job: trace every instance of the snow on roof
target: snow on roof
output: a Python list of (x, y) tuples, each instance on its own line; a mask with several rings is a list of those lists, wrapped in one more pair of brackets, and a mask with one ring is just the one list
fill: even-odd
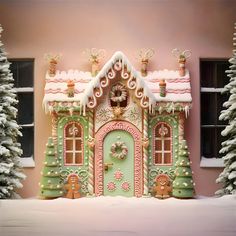
[[(84, 72), (76, 70), (62, 71), (57, 71), (55, 76), (51, 77), (47, 73), (46, 77), (45, 94), (43, 102), (47, 112), (48, 108), (48, 104), (51, 102), (78, 102), (84, 111), (89, 102), (90, 98), (93, 97), (94, 88), (102, 88), (100, 83), (102, 78), (110, 79), (114, 78), (112, 74), (114, 72), (113, 67), (118, 61), (121, 65), (123, 74), (125, 66), (126, 68), (132, 78), (136, 78), (136, 90), (142, 88), (144, 97), (149, 97), (149, 106), (155, 106), (156, 102), (192, 103), (190, 80), (189, 72), (186, 69), (186, 73), (184, 77), (179, 76), (179, 72), (177, 71), (164, 70), (149, 72), (146, 77), (143, 77), (140, 72), (135, 69), (124, 54), (121, 52), (116, 52), (106, 64), (105, 64), (96, 77), (92, 77), (91, 72)], [(69, 79), (74, 81), (75, 85), (75, 97), (67, 97), (67, 82)], [(166, 97), (160, 97), (159, 82), (164, 78), (166, 82)]]

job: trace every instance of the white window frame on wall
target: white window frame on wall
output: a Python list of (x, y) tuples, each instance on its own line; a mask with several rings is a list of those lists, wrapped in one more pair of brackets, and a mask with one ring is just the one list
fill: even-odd
[[(79, 166), (83, 165), (83, 131), (83, 127), (78, 122), (74, 122), (74, 121), (66, 124), (64, 128), (64, 165), (67, 166)], [(76, 124), (80, 127), (81, 131), (81, 135), (80, 137), (76, 137), (73, 133), (73, 136), (71, 137), (67, 137), (66, 135), (67, 127), (72, 124), (74, 128), (75, 124)], [(71, 163), (67, 163), (66, 160), (66, 154), (68, 153), (72, 153), (73, 155), (73, 162)], [(76, 153), (81, 153), (82, 161), (80, 164), (75, 163), (76, 157)], [(73, 147), (72, 150), (67, 150), (66, 140), (67, 141), (72, 141), (73, 145), (71, 146)], [(81, 150), (76, 150), (76, 141), (81, 141)]]
[[(35, 165), (34, 156), (29, 156), (31, 157), (21, 157), (21, 163), (23, 167), (35, 167)], [(34, 95), (34, 88), (32, 87), (23, 87), (19, 88), (15, 88), (17, 94), (20, 93), (33, 93)], [(34, 129), (34, 122), (30, 124), (19, 124), (21, 128), (22, 127), (33, 127)]]
[[(210, 158), (206, 158), (202, 156), (201, 155), (200, 167), (204, 167), (208, 168), (212, 167), (222, 167), (224, 166), (223, 159), (221, 158), (216, 158), (214, 157)], [(223, 88), (217, 88), (205, 87), (201, 87), (201, 93), (207, 92), (208, 93), (221, 93), (223, 90)], [(225, 127), (225, 125), (201, 125), (201, 129), (203, 127)]]
[[(211, 168), (215, 168), (224, 167), (224, 162), (222, 158), (215, 158), (217, 157), (207, 158), (201, 155), (200, 166), (200, 167)], [(200, 87), (200, 93), (210, 93), (214, 94), (217, 93), (221, 93), (223, 90), (223, 88), (207, 87)], [(202, 125), (201, 123), (200, 128), (200, 129), (210, 127), (208, 128), (213, 127), (219, 128), (222, 127), (226, 127), (226, 125), (211, 125), (213, 124), (207, 125)], [(206, 58), (206, 61), (214, 61), (227, 60), (225, 59), (213, 59), (207, 60)], [(201, 113), (201, 108), (200, 111)], [(202, 155), (202, 153), (200, 154)], [(200, 119), (201, 121), (201, 118)]]
[[(34, 156), (26, 157), (25, 158), (24, 156), (20, 158), (22, 166), (25, 167), (35, 167)], [(17, 94), (18, 93), (33, 93), (34, 95), (34, 88), (32, 87), (24, 87), (20, 88), (15, 88)], [(34, 129), (34, 122), (30, 124), (19, 124), (21, 128), (22, 127), (33, 127)]]
[[(173, 164), (172, 155), (172, 130), (171, 126), (164, 122), (158, 122), (154, 127), (153, 131), (154, 143), (154, 152), (153, 156), (154, 160), (154, 165), (160, 165), (169, 166)], [(157, 126), (160, 126), (158, 125), (164, 126), (168, 126), (170, 130), (170, 137), (166, 137), (164, 136), (160, 137), (156, 137), (155, 135)], [(156, 163), (155, 160), (155, 154), (157, 153), (161, 153), (161, 163)], [(170, 163), (164, 163), (165, 155), (165, 153), (169, 153), (170, 155), (170, 159), (171, 159)], [(164, 149), (165, 141), (170, 141), (170, 150), (167, 151)], [(155, 141), (160, 140), (161, 142), (161, 150), (157, 150), (157, 148), (155, 142)]]
[[(30, 168), (35, 167), (34, 154), (34, 150), (32, 156), (26, 157), (28, 156), (22, 156), (20, 159), (20, 160), (22, 167), (26, 168)], [(14, 87), (16, 94), (23, 93), (32, 93), (33, 95), (33, 101), (34, 99), (34, 80), (33, 82), (33, 86), (31, 87), (20, 87), (18, 88)], [(32, 58), (9, 58), (9, 62), (12, 63), (11, 61), (21, 62), (28, 61), (33, 61), (34, 63), (34, 59)], [(34, 120), (33, 118), (33, 122), (28, 124), (18, 124), (19, 126), (23, 128), (24, 127), (33, 127), (34, 131), (35, 130), (34, 125), (35, 127)], [(35, 131), (34, 134), (33, 139), (33, 143), (35, 143)], [(33, 113), (35, 113), (34, 110), (34, 103), (33, 106)], [(33, 81), (34, 79), (34, 75), (33, 76)], [(34, 73), (34, 69), (33, 72)], [(34, 67), (34, 64), (33, 65)]]

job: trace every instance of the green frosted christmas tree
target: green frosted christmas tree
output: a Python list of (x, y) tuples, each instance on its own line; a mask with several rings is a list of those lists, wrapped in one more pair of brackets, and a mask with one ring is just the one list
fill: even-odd
[(190, 165), (188, 148), (185, 140), (181, 140), (183, 141), (180, 143), (179, 152), (179, 156), (176, 165), (175, 175), (176, 175), (175, 179), (173, 182), (173, 191), (172, 195), (177, 198), (192, 198), (194, 195), (194, 185), (193, 181), (191, 168)]
[(54, 198), (59, 197), (63, 195), (62, 185), (60, 177), (59, 162), (56, 157), (55, 152), (55, 147), (53, 141), (54, 140), (50, 137), (46, 146), (45, 160), (44, 165), (42, 172), (42, 176), (40, 184), (41, 192), (40, 190), (40, 195), (44, 198)]

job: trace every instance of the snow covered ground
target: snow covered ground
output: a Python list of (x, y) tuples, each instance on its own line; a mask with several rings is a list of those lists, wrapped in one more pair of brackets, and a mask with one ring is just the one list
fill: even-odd
[(72, 235), (81, 236), (116, 236), (120, 235), (129, 236), (173, 236), (236, 236), (236, 196), (226, 196), (221, 198), (207, 198), (187, 200), (179, 200), (172, 198), (165, 200), (160, 200), (153, 198), (134, 198), (112, 197), (84, 198), (73, 200), (66, 199), (46, 200), (39, 200), (35, 199), (25, 200), (0, 200), (0, 236), (68, 236)]

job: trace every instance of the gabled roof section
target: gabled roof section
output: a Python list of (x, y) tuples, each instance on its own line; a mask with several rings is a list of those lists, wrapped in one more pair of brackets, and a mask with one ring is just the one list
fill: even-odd
[[(103, 95), (103, 89), (108, 86), (109, 80), (113, 80), (116, 76), (116, 74), (119, 70), (123, 79), (127, 81), (127, 87), (135, 91), (135, 95), (140, 101), (140, 105), (144, 108), (149, 108), (150, 111), (155, 107), (157, 103), (184, 103), (188, 104), (192, 102), (190, 80), (189, 72), (186, 69), (186, 73), (184, 77), (179, 76), (178, 71), (161, 70), (161, 71), (148, 72), (147, 76), (143, 77), (140, 72), (135, 69), (124, 54), (118, 50), (103, 67), (96, 77), (92, 77), (91, 72), (84, 72), (76, 70), (70, 70), (67, 72), (62, 71), (62, 72), (57, 71), (56, 76), (50, 77), (47, 73), (46, 78), (44, 102), (46, 110), (52, 110), (51, 106), (54, 102), (67, 103), (71, 103), (75, 106), (80, 106), (81, 110), (85, 114), (86, 107), (93, 108), (97, 105), (97, 99)], [(67, 82), (69, 79), (75, 81), (75, 97), (67, 97)], [(160, 97), (159, 90), (159, 82), (164, 78), (166, 82), (166, 89), (167, 93), (165, 97)]]
[[(102, 96), (103, 92), (103, 88), (108, 87), (109, 81), (115, 79), (117, 71), (121, 71), (121, 77), (125, 80), (127, 80), (127, 88), (135, 90), (135, 94), (137, 98), (141, 99), (140, 103), (142, 107), (148, 107), (148, 105), (151, 110), (151, 106), (155, 104), (155, 97), (148, 87), (145, 83), (144, 79), (138, 73), (132, 65), (127, 58), (122, 52), (118, 51), (112, 57), (103, 67), (94, 79), (93, 78), (84, 92), (83, 96), (80, 101), (81, 106), (84, 112), (87, 105), (90, 109), (96, 106), (96, 97)], [(99, 89), (99, 92), (93, 93), (95, 88)]]

